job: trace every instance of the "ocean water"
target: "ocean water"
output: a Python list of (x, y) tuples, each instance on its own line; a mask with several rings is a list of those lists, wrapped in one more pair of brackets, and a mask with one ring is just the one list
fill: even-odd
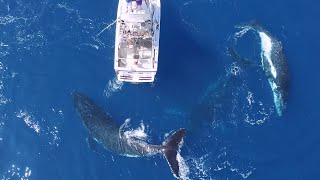
[[(147, 136), (147, 141), (156, 144), (162, 143), (168, 135), (179, 128), (186, 127), (188, 132), (180, 152), (183, 165), (184, 179), (320, 179), (319, 163), (320, 157), (320, 108), (319, 59), (318, 52), (320, 48), (318, 34), (320, 26), (317, 20), (320, 15), (315, 1), (271, 1), (203, 0), (186, 0), (162, 1), (162, 10), (159, 64), (159, 69), (154, 83), (138, 84), (121, 83), (116, 81), (113, 67), (115, 22), (117, 1), (61, 1), (41, 0), (37, 1), (19, 0), (0, 0), (0, 179), (117, 179), (121, 180), (134, 179), (151, 179), (156, 180), (175, 179), (162, 155), (143, 158), (131, 158), (116, 155), (100, 147), (95, 153), (88, 146), (86, 140), (88, 134), (72, 104), (70, 92), (78, 90), (91, 97), (120, 124), (129, 119), (131, 132), (139, 132)], [(276, 113), (271, 90), (266, 77), (260, 66), (242, 66), (227, 54), (226, 47), (233, 47), (243, 56), (260, 65), (260, 41), (254, 34), (249, 32), (239, 36), (239, 30), (235, 26), (252, 21), (256, 21), (281, 42), (289, 67), (290, 86), (287, 108), (280, 118)]]

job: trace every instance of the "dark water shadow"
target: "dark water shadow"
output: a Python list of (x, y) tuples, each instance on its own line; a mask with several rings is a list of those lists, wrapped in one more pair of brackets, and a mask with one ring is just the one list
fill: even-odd
[(217, 52), (207, 44), (201, 44), (192, 36), (192, 32), (187, 30), (181, 23), (181, 18), (178, 11), (173, 3), (167, 3), (165, 0), (162, 4), (162, 9), (161, 30), (160, 34), (161, 38), (160, 42), (159, 65), (158, 73), (156, 77), (156, 83), (159, 88), (159, 92), (164, 91), (161, 89), (170, 87), (171, 92), (184, 91), (182, 94), (186, 93), (185, 89), (192, 89), (193, 91), (187, 93), (195, 93), (197, 87), (199, 87), (206, 82), (208, 74), (215, 71), (217, 61), (215, 61)]

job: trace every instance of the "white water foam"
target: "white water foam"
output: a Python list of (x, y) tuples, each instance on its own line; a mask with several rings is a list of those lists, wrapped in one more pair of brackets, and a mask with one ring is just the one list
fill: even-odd
[[(8, 69), (1, 61), (0, 64), (0, 109), (6, 105), (8, 103), (12, 101), (6, 97), (5, 94), (5, 88), (4, 82), (7, 78), (11, 78), (11, 77), (7, 75), (7, 69)], [(0, 142), (3, 141), (3, 131), (5, 123), (6, 118), (7, 120), (7, 115), (4, 113), (1, 114), (0, 125)], [(1, 47), (0, 50), (1, 52)]]
[(3, 173), (1, 177), (1, 173), (0, 175), (1, 179), (4, 180), (18, 179), (23, 180), (28, 180), (30, 177), (32, 173), (31, 169), (27, 166), (23, 168), (14, 164)]
[[(273, 109), (271, 108), (266, 108), (261, 101), (257, 100), (255, 100), (253, 92), (248, 91), (247, 97), (246, 97), (248, 105), (247, 103), (246, 113), (245, 111), (245, 117), (244, 121), (249, 124), (252, 125), (260, 125), (264, 123), (268, 120), (270, 119), (270, 115), (273, 113)], [(257, 109), (254, 114), (252, 111), (252, 109)]]
[(15, 17), (11, 15), (8, 15), (0, 17), (0, 25), (7, 25), (13, 23), (14, 23), (21, 20), (23, 21), (27, 21), (29, 19), (22, 17)]
[(39, 10), (45, 6), (46, 6), (46, 2), (42, 2), (43, 7), (39, 6), (39, 3), (37, 4), (40, 9), (35, 8), (33, 3), (23, 2), (19, 0), (15, 0), (15, 8), (11, 10), (9, 7), (12, 5), (5, 2), (0, 2), (0, 6), (7, 6), (7, 12), (5, 16), (0, 16), (0, 23), (3, 27), (1, 33), (2, 37), (0, 44), (0, 57), (8, 55), (14, 53), (17, 57), (22, 52), (28, 51), (29, 54), (32, 54), (44, 48), (47, 41), (41, 28), (36, 28), (42, 13), (44, 13)]
[(19, 118), (23, 119), (26, 125), (32, 129), (33, 129), (33, 131), (37, 133), (38, 134), (39, 134), (41, 129), (39, 125), (39, 122), (38, 122), (33, 119), (35, 118), (30, 115), (29, 114), (28, 112), (20, 110), (17, 114), (16, 112), (16, 116)]
[(130, 120), (129, 118), (125, 120), (125, 121), (121, 126), (119, 130), (119, 134), (120, 138), (124, 138), (130, 141), (139, 140), (146, 141), (148, 140), (148, 136), (146, 132), (145, 132), (146, 130), (145, 125), (141, 122), (139, 127), (135, 129), (130, 128)]
[(124, 83), (122, 81), (118, 81), (116, 77), (115, 77), (111, 80), (109, 80), (108, 84), (107, 84), (105, 89), (104, 90), (104, 95), (108, 98), (109, 98), (116, 92), (122, 89)]
[(189, 8), (192, 7), (192, 6), (194, 2), (192, 1), (186, 1), (188, 2), (183, 2), (183, 4), (179, 10), (179, 13), (182, 25), (185, 26), (188, 31), (190, 31), (193, 36), (199, 35), (200, 31), (198, 27), (193, 23), (192, 22), (190, 19), (189, 13), (183, 13), (183, 9), (184, 10), (189, 7)]
[(2, 132), (4, 126), (4, 122), (0, 122), (0, 142), (3, 140), (2, 135), (3, 135)]
[(252, 27), (248, 26), (237, 26), (235, 27), (241, 30), (237, 32), (233, 35), (234, 41), (234, 43), (237, 44), (238, 37), (239, 38), (241, 37), (248, 32), (250, 30), (252, 30)]
[(1, 42), (0, 43), (0, 58), (8, 55), (9, 54), (8, 49), (10, 48), (8, 44)]
[[(189, 175), (190, 171), (188, 166), (187, 165), (185, 160), (180, 154), (180, 148), (177, 154), (176, 159), (178, 161), (179, 167), (179, 173), (180, 179), (185, 180), (190, 180)], [(181, 145), (182, 147), (182, 144)]]
[(227, 171), (235, 173), (238, 175), (240, 175), (243, 179), (247, 179), (253, 172), (256, 168), (254, 168), (251, 164), (251, 163), (248, 164), (241, 160), (241, 161), (237, 163), (237, 161), (232, 160), (233, 158), (232, 159), (233, 156), (228, 153), (227, 154), (227, 149), (228, 148), (224, 147), (221, 150), (221, 152), (217, 157), (215, 161), (216, 161), (214, 166), (212, 166), (212, 170), (217, 172), (222, 171)]
[[(107, 31), (105, 30), (110, 30), (109, 33), (114, 33), (114, 28), (110, 28), (117, 22), (114, 20), (106, 26), (105, 21), (106, 23), (106, 20), (92, 19), (83, 17), (83, 16), (79, 10), (72, 8), (72, 6), (67, 4), (68, 3), (60, 3), (58, 4), (57, 5), (57, 9), (61, 9), (63, 10), (67, 13), (69, 18), (67, 22), (69, 22), (70, 26), (75, 25), (73, 26), (77, 26), (80, 24), (83, 28), (81, 31), (81, 35), (79, 31), (78, 34), (73, 34), (74, 32), (72, 31), (68, 32), (68, 37), (73, 39), (77, 38), (77, 41), (81, 40), (80, 41), (80, 46), (89, 44), (97, 50), (100, 49), (105, 50), (102, 48), (109, 48), (113, 46), (114, 46), (114, 39), (106, 38), (110, 36), (103, 36), (102, 33)], [(103, 30), (97, 31), (102, 28), (103, 26)], [(74, 20), (75, 18), (76, 22)]]
[(124, 136), (129, 139), (137, 139), (146, 141), (148, 138), (148, 136), (145, 131), (145, 127), (143, 123), (141, 123), (139, 127), (130, 131), (126, 131), (124, 132)]
[[(0, 1), (0, 11), (8, 11), (5, 16), (0, 16), (0, 25), (4, 26), (3, 30), (0, 33), (1, 38), (0, 43), (0, 57), (3, 57), (13, 53), (16, 56), (22, 56), (21, 60), (24, 60), (22, 55), (27, 50), (29, 54), (36, 55), (46, 55), (50, 45), (57, 43), (62, 43), (66, 41), (69, 43), (73, 43), (75, 47), (88, 46), (92, 47), (96, 50), (100, 50), (104, 51), (106, 47), (110, 47), (114, 45), (114, 39), (107, 38), (106, 36), (97, 36), (100, 28), (105, 26), (105, 19), (92, 19), (84, 17), (79, 10), (75, 9), (70, 5), (64, 2), (57, 3), (49, 1), (42, 1), (41, 3), (27, 2), (20, 0), (15, 0), (15, 8), (10, 10), (11, 4), (6, 1), (4, 2)], [(59, 16), (63, 16), (66, 18), (61, 21), (54, 21), (50, 24), (46, 24), (48, 31), (43, 31), (43, 26), (38, 26), (42, 21), (43, 17), (51, 19), (56, 19), (61, 17)], [(110, 30), (113, 22), (106, 27)], [(82, 28), (77, 31), (74, 31), (75, 27)], [(7, 35), (14, 34), (14, 36), (9, 36)]]
[[(20, 109), (16, 114), (16, 117), (22, 119), (27, 126), (31, 129), (38, 135), (41, 137), (48, 139), (48, 144), (54, 146), (59, 146), (59, 144), (60, 140), (58, 127), (56, 125), (50, 126), (48, 126), (45, 119), (41, 118), (40, 117), (40, 121), (37, 121), (34, 115), (33, 115), (25, 109), (24, 110)], [(59, 116), (63, 115), (61, 110), (57, 112), (60, 114)]]
[(234, 167), (234, 166), (231, 162), (227, 161), (224, 161), (224, 162), (218, 165), (214, 168), (212, 169), (215, 171), (228, 170), (232, 172), (234, 172), (240, 175), (243, 179), (247, 179), (253, 172), (255, 169), (256, 168), (252, 168), (252, 170), (242, 170), (238, 168)]
[(242, 71), (243, 71), (240, 66), (238, 66), (236, 62), (233, 62), (230, 68), (231, 69), (227, 71), (227, 74), (230, 73), (235, 76), (239, 75)]
[(253, 102), (254, 104), (255, 102), (253, 98), (253, 93), (249, 91), (248, 94), (249, 95), (245, 98), (248, 100), (249, 107), (251, 107)]
[(55, 146), (59, 146), (60, 137), (58, 136), (59, 134), (58, 128), (55, 126), (51, 127), (53, 128), (48, 128), (48, 132), (46, 132), (46, 134), (51, 136), (51, 141), (49, 141), (49, 144)]
[(188, 157), (188, 163), (191, 169), (192, 176), (191, 179), (209, 180), (216, 179), (224, 179), (221, 177), (225, 177), (226, 173), (228, 177), (233, 176), (237, 176), (236, 180), (237, 179), (241, 179), (240, 176), (244, 179), (248, 178), (254, 171), (255, 169), (250, 162), (247, 162), (235, 157), (229, 153), (230, 151), (225, 147), (219, 149), (220, 153), (215, 152), (215, 154), (207, 153), (200, 157), (195, 158), (195, 157)]
[(206, 165), (207, 164), (206, 159), (208, 158), (209, 154), (205, 154), (205, 155), (199, 158), (193, 158), (192, 157), (191, 162), (193, 169), (194, 172), (195, 170), (195, 175), (198, 179), (202, 180), (213, 179), (210, 177), (210, 173), (211, 167)]
[(5, 97), (4, 92), (4, 85), (3, 80), (5, 80), (7, 76), (6, 73), (6, 72), (8, 68), (5, 66), (4, 65), (1, 61), (0, 63), (0, 106), (3, 105), (4, 105), (11, 101), (11, 100)]

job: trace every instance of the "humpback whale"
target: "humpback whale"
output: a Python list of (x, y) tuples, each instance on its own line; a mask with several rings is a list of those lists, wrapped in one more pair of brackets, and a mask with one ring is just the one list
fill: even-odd
[(166, 140), (160, 145), (153, 145), (139, 139), (131, 138), (125, 136), (122, 128), (114, 121), (110, 115), (102, 110), (99, 106), (94, 103), (94, 101), (87, 96), (82, 93), (76, 91), (72, 93), (74, 107), (79, 113), (83, 123), (87, 130), (89, 134), (88, 143), (98, 142), (100, 144), (106, 149), (114, 153), (125, 156), (131, 157), (135, 157), (150, 156), (158, 154), (163, 154), (165, 157), (170, 167), (173, 174), (176, 178), (180, 178), (179, 174), (180, 170), (179, 163), (177, 159), (177, 154), (179, 149), (182, 144), (183, 139), (186, 133), (186, 129), (180, 129), (175, 132)]
[(258, 34), (260, 40), (261, 46), (261, 65), (265, 73), (273, 93), (273, 98), (277, 114), (282, 117), (283, 112), (286, 108), (287, 101), (288, 97), (289, 81), (289, 77), (288, 66), (287, 61), (283, 52), (282, 46), (281, 42), (274, 37), (266, 30), (261, 26), (256, 23), (251, 23), (247, 25), (235, 26), (242, 29), (252, 30)]

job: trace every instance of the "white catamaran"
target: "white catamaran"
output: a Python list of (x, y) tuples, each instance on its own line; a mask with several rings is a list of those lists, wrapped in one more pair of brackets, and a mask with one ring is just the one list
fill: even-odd
[(158, 63), (159, 42), (160, 32), (160, 0), (119, 0), (117, 15), (115, 42), (115, 50), (114, 67), (118, 81), (135, 82), (153, 82), (157, 71)]

